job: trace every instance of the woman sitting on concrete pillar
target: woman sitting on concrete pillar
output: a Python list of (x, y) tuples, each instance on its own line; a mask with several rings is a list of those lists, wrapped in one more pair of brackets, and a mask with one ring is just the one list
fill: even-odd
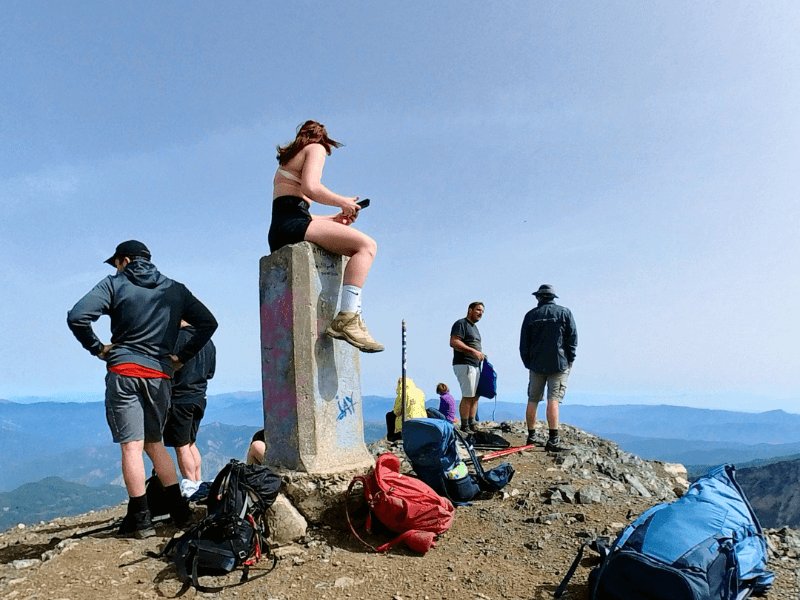
[[(268, 239), (271, 253), (286, 245), (308, 240), (330, 251), (351, 257), (345, 268), (340, 311), (325, 331), (332, 337), (345, 340), (363, 352), (380, 352), (385, 348), (372, 338), (361, 318), (361, 292), (377, 250), (377, 244), (373, 239), (350, 226), (356, 220), (360, 208), (356, 202), (358, 197), (345, 197), (328, 190), (321, 182), (323, 166), (333, 147), (342, 145), (328, 137), (325, 126), (310, 120), (301, 125), (293, 142), (277, 149), (279, 166), (274, 178), (272, 218)], [(341, 208), (341, 213), (329, 216), (310, 215), (309, 208), (312, 201)]]

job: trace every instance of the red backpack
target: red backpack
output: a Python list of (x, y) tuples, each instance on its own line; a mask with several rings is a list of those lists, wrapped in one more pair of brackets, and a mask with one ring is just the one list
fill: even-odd
[(371, 509), (367, 521), (367, 529), (371, 529), (371, 519), (373, 515), (390, 530), (402, 534), (395, 539), (376, 548), (364, 541), (356, 532), (351, 522), (349, 512), (346, 512), (349, 526), (354, 535), (365, 545), (378, 552), (382, 552), (403, 541), (412, 549), (424, 554), (435, 544), (434, 537), (444, 532), (452, 525), (455, 510), (453, 504), (447, 499), (440, 496), (429, 486), (416, 478), (399, 473), (400, 460), (393, 453), (385, 453), (378, 457), (375, 467), (368, 474), (355, 476), (347, 489), (347, 498), (355, 483), (362, 482), (365, 499)]

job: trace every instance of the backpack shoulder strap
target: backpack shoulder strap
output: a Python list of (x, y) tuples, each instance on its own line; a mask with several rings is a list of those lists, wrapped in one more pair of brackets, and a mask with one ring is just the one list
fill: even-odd
[(242, 463), (232, 463), (227, 478), (223, 483), (222, 488), (222, 514), (228, 516), (238, 515), (236, 508), (237, 498), (237, 494), (241, 477)]
[(146, 553), (148, 557), (155, 558), (162, 558), (167, 555), (171, 551), (181, 538), (183, 536), (177, 536), (170, 539), (170, 540), (164, 547), (160, 552), (156, 553), (148, 550)]
[(221, 587), (210, 587), (200, 584), (198, 574), (198, 554), (196, 551), (192, 557), (191, 566), (191, 577), (192, 585), (199, 591), (205, 593), (216, 593), (220, 592), (225, 588)]
[(601, 556), (601, 562), (599, 566), (594, 568), (598, 569), (597, 574), (592, 585), (590, 585), (589, 592), (589, 600), (595, 600), (600, 579), (608, 564), (611, 556), (617, 548), (620, 539), (619, 536), (609, 548), (605, 543), (599, 542), (596, 543), (596, 548)]
[(563, 594), (569, 582), (573, 576), (582, 558), (586, 543), (582, 543), (572, 564), (568, 570), (565, 576), (553, 594), (556, 599), (560, 598)]
[(485, 480), (484, 470), (471, 445), (467, 441), (462, 433), (455, 428), (452, 429), (458, 441), (460, 441), (468, 453), (475, 469), (478, 479)]
[(348, 508), (349, 504), (349, 496), (351, 491), (355, 484), (360, 482), (365, 490), (367, 485), (368, 477), (367, 475), (356, 475), (351, 481), (346, 492), (345, 501), (345, 509), (347, 521), (350, 529), (354, 536), (365, 546), (377, 552), (378, 550), (373, 546), (368, 543), (361, 538), (356, 531), (352, 523)]
[(210, 488), (209, 491), (206, 502), (209, 512), (218, 504), (220, 492), (224, 481), (227, 477), (235, 461), (233, 460), (223, 467), (214, 479)]
[[(585, 549), (587, 545), (592, 549), (598, 552), (601, 558), (601, 568), (603, 568), (610, 553), (616, 547), (616, 543), (610, 547), (603, 540), (594, 540), (587, 544), (586, 542), (582, 543), (574, 560), (563, 579), (554, 593), (554, 598), (558, 599), (562, 596), (569, 582), (573, 576), (582, 558)], [(595, 590), (593, 587), (590, 591), (590, 598), (594, 597)]]

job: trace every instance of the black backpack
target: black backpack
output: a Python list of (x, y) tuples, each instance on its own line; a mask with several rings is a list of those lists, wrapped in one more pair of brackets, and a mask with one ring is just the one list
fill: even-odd
[[(219, 473), (212, 484), (207, 501), (208, 512), (205, 518), (182, 535), (169, 543), (162, 553), (167, 555), (174, 546), (173, 560), (180, 580), (204, 592), (219, 591), (223, 588), (211, 588), (200, 585), (198, 577), (227, 574), (240, 566), (245, 567), (239, 584), (248, 581), (249, 567), (260, 559), (266, 536), (264, 520), (265, 512), (274, 502), (280, 489), (281, 478), (264, 466), (248, 465), (232, 459)], [(273, 556), (273, 568), (278, 560)]]

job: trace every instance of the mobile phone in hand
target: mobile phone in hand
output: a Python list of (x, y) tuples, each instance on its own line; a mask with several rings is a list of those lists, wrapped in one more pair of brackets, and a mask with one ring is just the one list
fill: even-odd
[(364, 209), (370, 205), (370, 199), (365, 199), (357, 202), (357, 205), (359, 205), (360, 209)]

